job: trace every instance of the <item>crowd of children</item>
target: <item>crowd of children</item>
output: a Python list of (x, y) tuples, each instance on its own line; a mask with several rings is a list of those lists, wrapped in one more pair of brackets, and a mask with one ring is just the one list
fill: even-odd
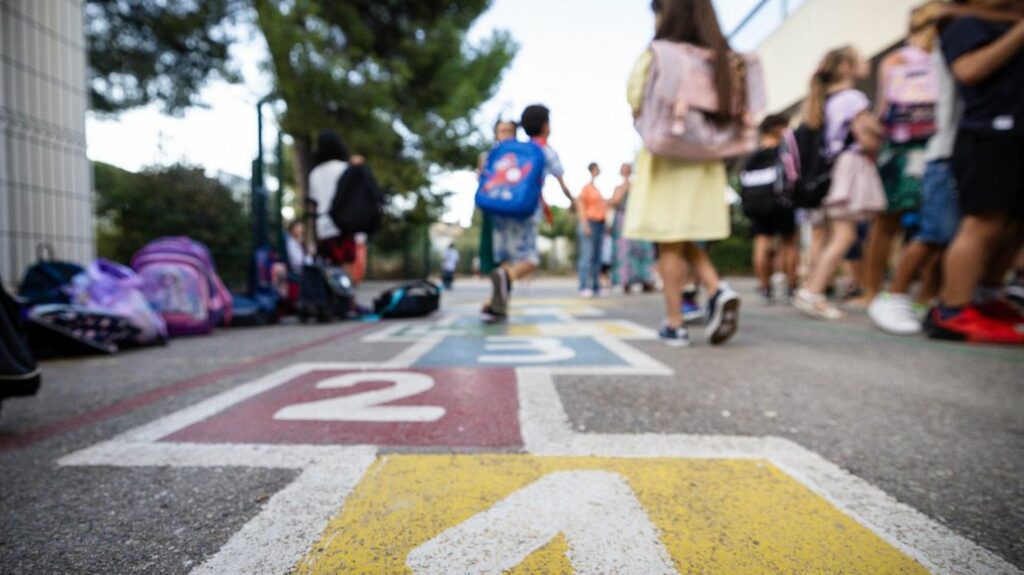
[[(780, 273), (786, 277), (786, 300), (811, 317), (831, 321), (842, 319), (845, 310), (865, 309), (880, 329), (904, 336), (926, 331), (931, 338), (1024, 344), (1021, 310), (1024, 274), (1024, 82), (1024, 1), (1010, 0), (931, 1), (912, 13), (909, 40), (880, 61), (876, 102), (857, 87), (872, 76), (872, 65), (854, 46), (841, 46), (825, 55), (812, 78), (800, 121), (770, 115), (762, 122), (756, 150), (750, 120), (760, 112), (759, 62), (733, 52), (721, 30), (711, 0), (653, 0), (656, 22), (652, 47), (640, 56), (629, 79), (627, 97), (645, 144), (634, 164), (625, 164), (613, 196), (607, 200), (597, 187), (600, 166), (589, 165), (591, 180), (577, 197), (569, 193), (558, 156), (546, 142), (552, 131), (549, 110), (532, 105), (522, 114), (522, 128), (543, 153), (543, 175), (556, 177), (579, 219), (579, 287), (582, 298), (598, 297), (609, 285), (653, 287), (652, 262), (664, 287), (666, 318), (659, 335), (673, 346), (689, 346), (688, 320), (696, 314), (706, 319), (706, 338), (714, 346), (728, 341), (737, 332), (741, 297), (720, 279), (705, 247), (732, 234), (727, 200), (730, 160), (745, 157), (738, 174), (754, 241), (753, 259), (763, 303), (777, 301), (771, 278)], [(515, 282), (533, 272), (538, 261), (535, 227), (545, 208), (539, 196), (536, 209), (526, 218), (487, 213), (481, 262), (494, 258), (492, 298), (484, 308), (485, 321), (504, 321)], [(496, 151), (481, 160), (482, 181), (499, 172), (506, 187), (526, 182), (534, 163), (500, 144), (515, 140), (516, 124), (499, 121)], [(694, 314), (694, 283), (707, 293), (707, 307)], [(848, 291), (835, 289), (839, 269), (853, 270)], [(888, 290), (884, 289), (898, 243), (902, 243)], [(708, 65), (688, 65), (699, 58)]]

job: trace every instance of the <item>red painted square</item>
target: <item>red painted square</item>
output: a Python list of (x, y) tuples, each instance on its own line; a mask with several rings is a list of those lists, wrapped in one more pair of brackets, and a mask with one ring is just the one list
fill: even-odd
[[(312, 371), (238, 404), (210, 418), (180, 430), (162, 439), (171, 442), (319, 445), (370, 445), (467, 448), (513, 448), (522, 446), (518, 417), (515, 370), (475, 369), (424, 369), (419, 370)], [(377, 374), (400, 374), (402, 382), (374, 380)]]

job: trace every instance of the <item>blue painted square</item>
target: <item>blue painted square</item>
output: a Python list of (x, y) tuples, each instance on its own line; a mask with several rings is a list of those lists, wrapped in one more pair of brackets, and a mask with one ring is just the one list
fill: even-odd
[(628, 363), (593, 339), (588, 337), (554, 338), (530, 337), (447, 337), (415, 364), (414, 368), (455, 367), (622, 367)]

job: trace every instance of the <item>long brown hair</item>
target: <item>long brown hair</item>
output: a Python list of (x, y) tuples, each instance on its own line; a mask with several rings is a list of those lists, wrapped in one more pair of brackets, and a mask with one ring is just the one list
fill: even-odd
[(714, 67), (717, 91), (719, 98), (719, 117), (727, 120), (736, 118), (744, 114), (743, 105), (745, 99), (736, 97), (736, 91), (742, 89), (737, 78), (735, 66), (737, 59), (721, 29), (714, 7), (711, 0), (652, 0), (652, 8), (659, 17), (654, 39), (690, 44), (710, 49), (714, 54)]
[(821, 62), (811, 81), (809, 93), (805, 103), (804, 112), (804, 120), (808, 126), (814, 129), (819, 129), (825, 124), (825, 105), (829, 89), (837, 83), (843, 80), (839, 72), (844, 64), (852, 67), (856, 64), (857, 54), (852, 46), (848, 45), (829, 51)]

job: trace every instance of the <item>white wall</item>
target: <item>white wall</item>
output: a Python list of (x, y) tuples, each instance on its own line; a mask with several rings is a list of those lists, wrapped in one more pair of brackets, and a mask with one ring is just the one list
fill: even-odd
[(830, 49), (846, 44), (854, 44), (870, 58), (893, 45), (906, 35), (911, 10), (924, 0), (808, 0), (785, 23), (756, 49), (763, 59), (768, 85), (769, 110), (778, 111), (786, 109), (804, 98), (811, 78), (822, 56)]
[(0, 273), (7, 284), (17, 281), (26, 266), (34, 260), (35, 246), (42, 242), (52, 243), (59, 258), (82, 262), (90, 261), (95, 255), (93, 222), (92, 175), (86, 153), (85, 118), (87, 104), (86, 79), (86, 56), (82, 0), (0, 0), (0, 175)]

